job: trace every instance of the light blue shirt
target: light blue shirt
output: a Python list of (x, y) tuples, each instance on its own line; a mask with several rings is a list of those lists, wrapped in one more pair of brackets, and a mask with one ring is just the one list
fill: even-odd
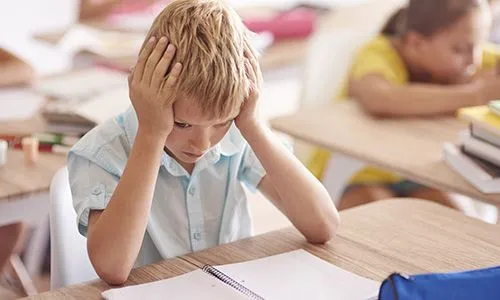
[[(156, 184), (147, 229), (137, 261), (136, 266), (152, 263), (162, 258), (168, 258), (252, 236), (252, 221), (243, 184), (254, 191), (266, 172), (234, 123), (221, 142), (211, 149), (197, 162), (191, 175), (174, 159), (163, 152)], [(131, 108), (124, 113), (91, 131), (74, 146), (68, 157), (69, 178), (80, 234), (86, 235), (90, 210), (101, 210), (105, 209), (122, 175), (137, 132), (138, 123), (135, 111)], [(127, 222), (127, 216), (123, 216), (122, 222)]]

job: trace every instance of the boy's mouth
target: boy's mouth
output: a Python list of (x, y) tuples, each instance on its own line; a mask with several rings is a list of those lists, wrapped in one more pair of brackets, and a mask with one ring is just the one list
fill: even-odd
[(194, 158), (199, 158), (203, 156), (205, 154), (203, 153), (197, 153), (199, 154), (187, 152), (183, 151), (183, 155), (184, 154), (189, 157)]

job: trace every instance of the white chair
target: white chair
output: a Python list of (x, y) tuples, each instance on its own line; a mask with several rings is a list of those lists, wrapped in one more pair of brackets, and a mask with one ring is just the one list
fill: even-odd
[(80, 235), (77, 228), (76, 217), (77, 217), (72, 204), (72, 198), (68, 178), (68, 172), (66, 166), (56, 173), (51, 183), (50, 192), (50, 223), (51, 245), (51, 289), (55, 289), (91, 280), (98, 277), (95, 272), (89, 260), (86, 248), (86, 238)]
[[(346, 75), (356, 52), (365, 42), (378, 33), (385, 22), (391, 14), (405, 4), (407, 0), (385, 0), (381, 1), (372, 1), (344, 9), (339, 10), (328, 20), (324, 24), (311, 39), (306, 60), (303, 80), (304, 84), (301, 99), (301, 107), (312, 107), (326, 104), (332, 101), (345, 83)], [(350, 178), (365, 166), (363, 162), (339, 153), (334, 153), (326, 166), (323, 182), (333, 201), (337, 205), (342, 193)], [(298, 157), (305, 161), (311, 154), (311, 147), (298, 142), (295, 147)]]

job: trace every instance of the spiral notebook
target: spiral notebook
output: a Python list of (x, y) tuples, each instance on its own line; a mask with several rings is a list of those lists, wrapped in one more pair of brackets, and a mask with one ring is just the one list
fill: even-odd
[(290, 300), (299, 299), (313, 299), (318, 300), (325, 299), (346, 299), (359, 300), (376, 299), (380, 283), (354, 274), (337, 267), (303, 250), (298, 250), (290, 252), (242, 263), (219, 266), (206, 266), (202, 269), (198, 270), (176, 277), (151, 283), (105, 291), (102, 295), (105, 299), (111, 300), (154, 299), (217, 299), (221, 300), (230, 299), (244, 299), (261, 300), (286, 299)]

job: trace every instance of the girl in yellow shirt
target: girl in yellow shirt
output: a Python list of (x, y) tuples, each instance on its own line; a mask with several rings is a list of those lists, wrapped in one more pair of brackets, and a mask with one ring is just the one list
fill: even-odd
[[(339, 99), (354, 98), (366, 112), (378, 117), (394, 117), (429, 116), (441, 114), (451, 114), (461, 107), (485, 104), (490, 100), (500, 98), (500, 76), (497, 76), (495, 68), (498, 53), (494, 47), (485, 44), (491, 25), (491, 14), (486, 0), (410, 0), (408, 6), (391, 18), (380, 36), (367, 43), (358, 53), (353, 62), (346, 86)], [(393, 197), (414, 197), (432, 200), (460, 210), (458, 204), (441, 192), (401, 178), (391, 173), (368, 167), (353, 177), (340, 202), (339, 210), (381, 199)], [(318, 178), (322, 177), (329, 155), (326, 150), (318, 150), (311, 161), (309, 168)]]

